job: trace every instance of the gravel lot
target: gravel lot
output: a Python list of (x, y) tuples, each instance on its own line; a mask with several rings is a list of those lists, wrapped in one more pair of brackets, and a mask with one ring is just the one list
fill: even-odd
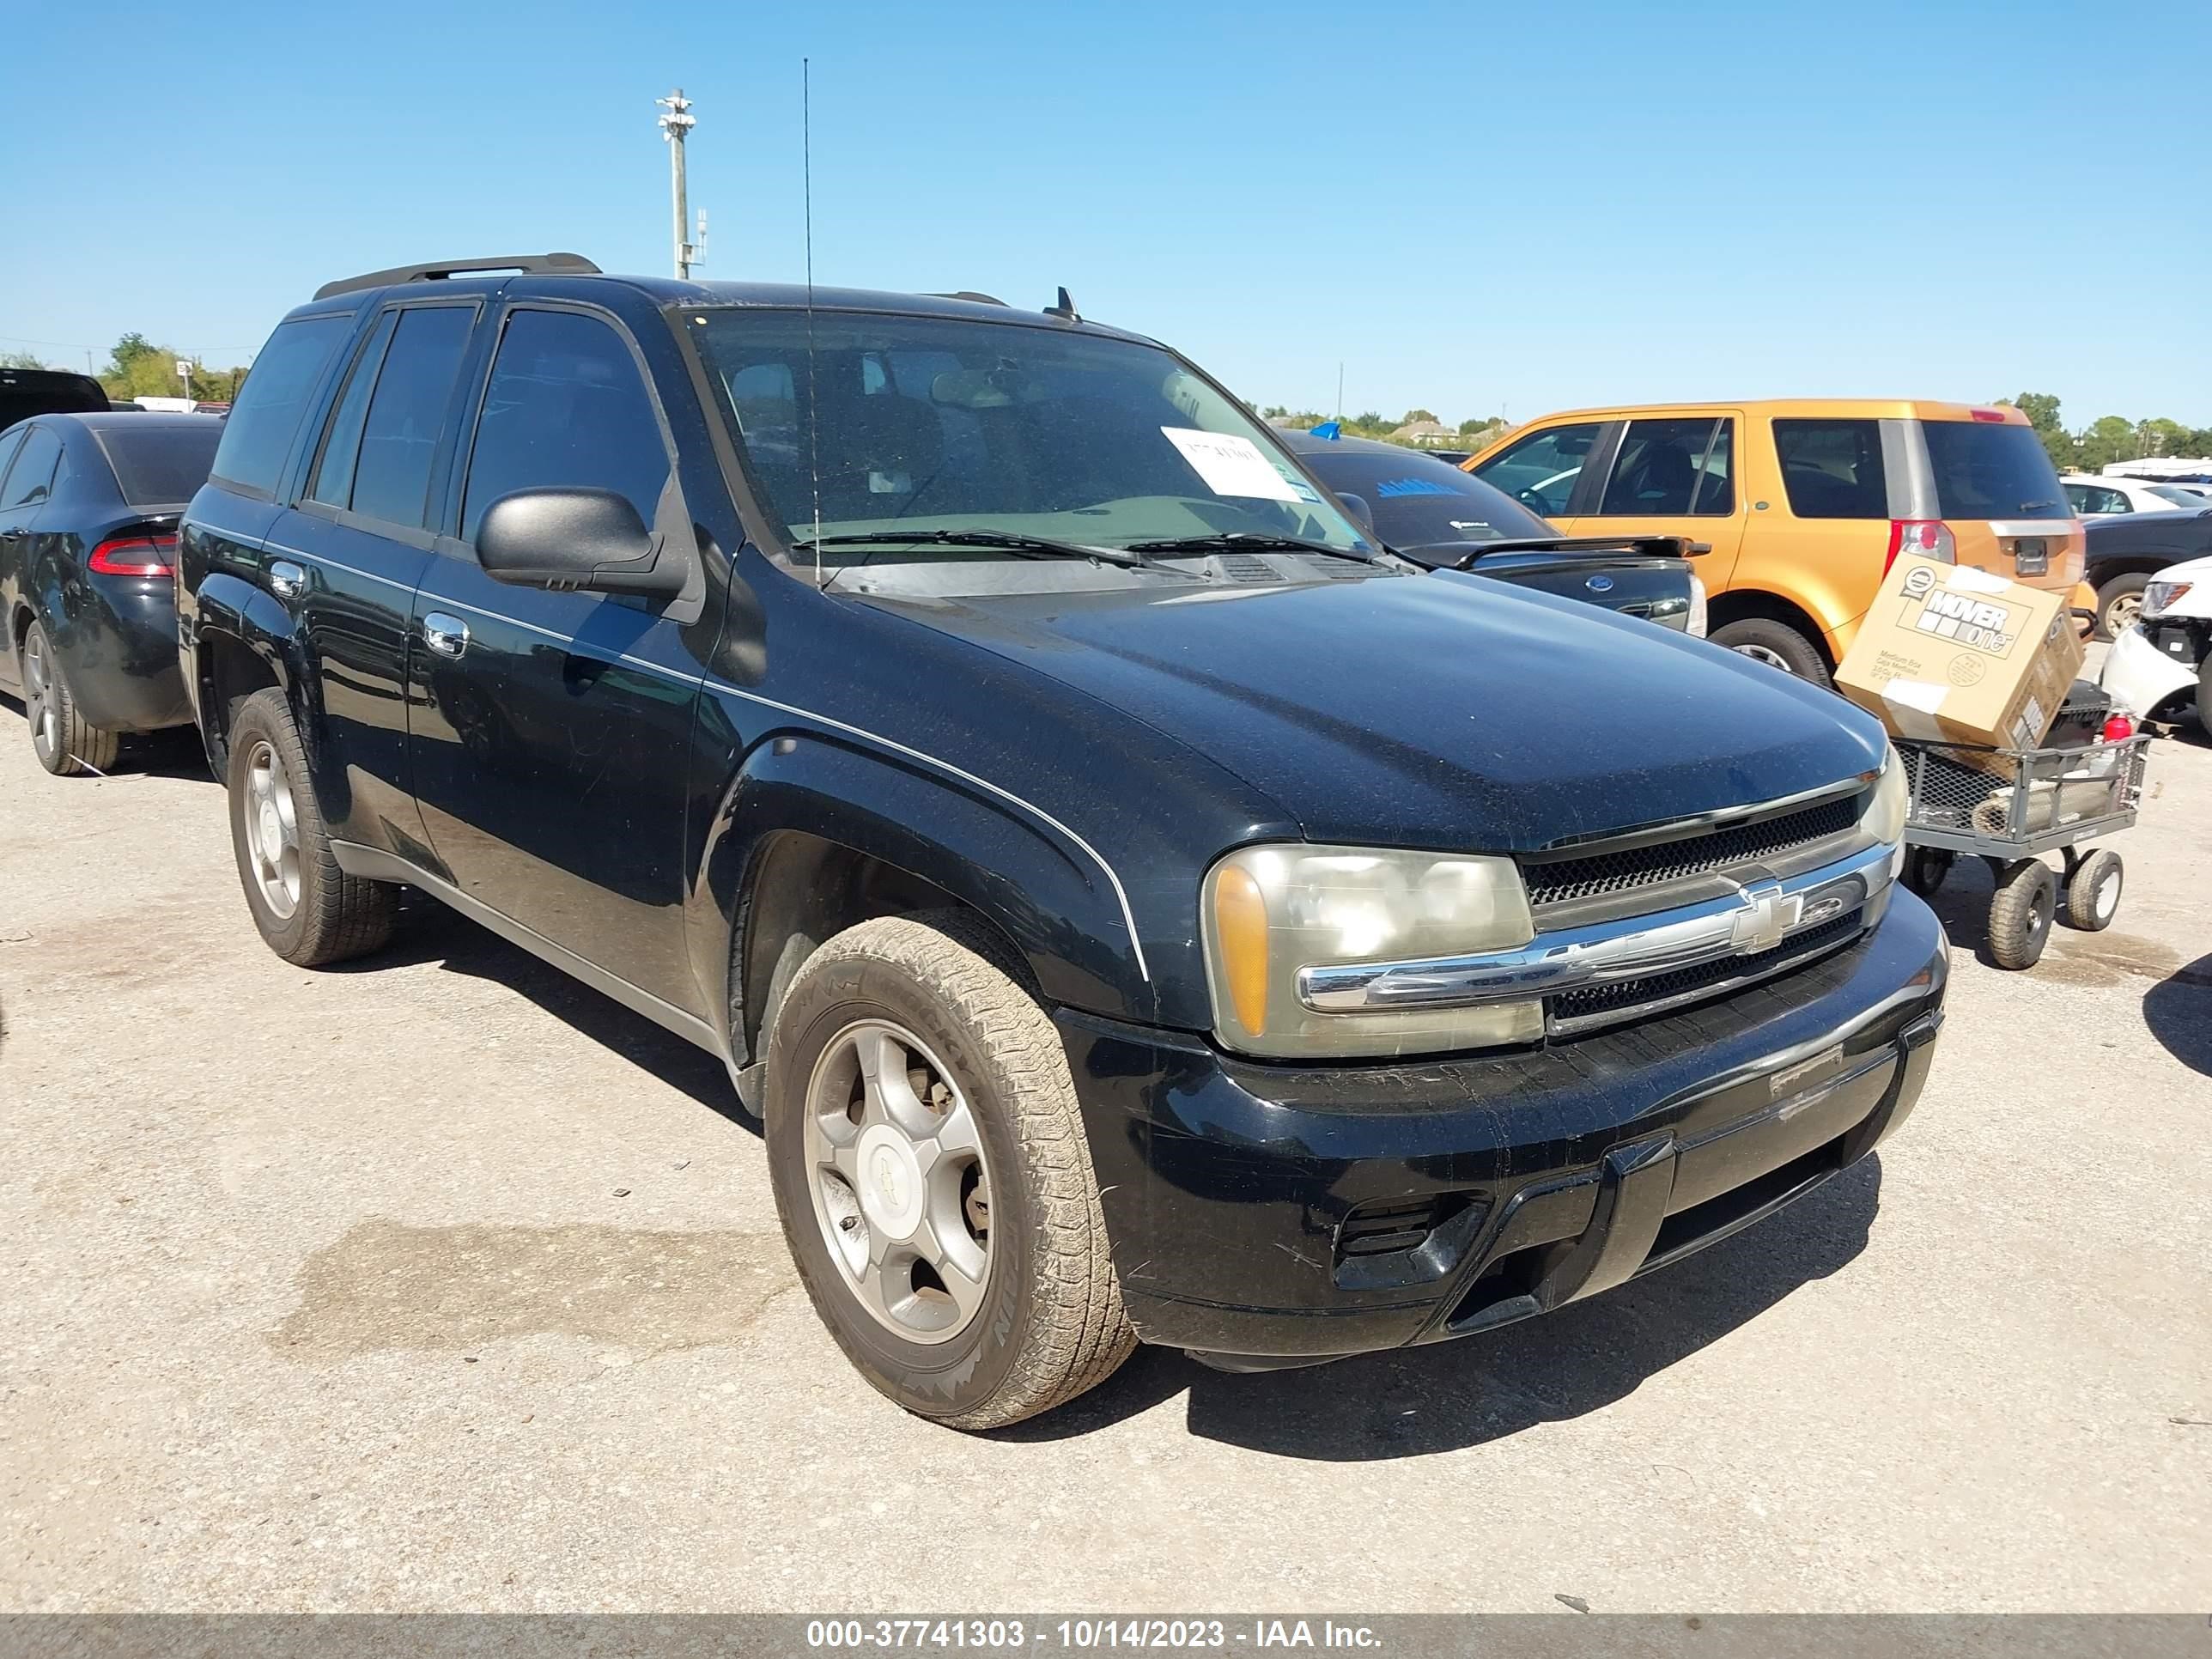
[(1919, 1112), (1881, 1155), (1789, 1212), (1661, 1276), (1492, 1337), (1272, 1377), (1227, 1378), (1153, 1350), (1074, 1407), (994, 1438), (962, 1437), (902, 1414), (847, 1370), (787, 1267), (757, 1136), (713, 1060), (428, 902), (414, 906), (387, 955), (348, 971), (295, 971), (259, 944), (236, 885), (221, 799), (187, 739), (106, 781), (47, 778), (10, 707), (0, 709), (0, 1092), (8, 1177), (0, 1202), (0, 1610), (177, 1609), (1450, 1610), (1820, 1609), (2201, 1610), (2212, 1604), (2212, 750), (2186, 737), (2160, 744), (2115, 928), (2059, 937), (2037, 971), (2008, 976), (1977, 960), (1987, 877), (1963, 870), (1938, 902), (1955, 944), (1951, 1020)]

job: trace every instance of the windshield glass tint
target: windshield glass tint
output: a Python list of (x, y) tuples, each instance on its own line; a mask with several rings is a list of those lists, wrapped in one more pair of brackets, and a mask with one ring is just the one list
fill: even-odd
[(112, 466), (125, 501), (134, 507), (187, 503), (208, 476), (222, 428), (211, 420), (189, 428), (110, 428), (100, 434), (100, 444)]
[(1474, 543), (1557, 536), (1557, 528), (1496, 488), (1431, 457), (1405, 450), (1395, 454), (1362, 449), (1325, 449), (1307, 454), (1307, 463), (1334, 492), (1357, 495), (1366, 500), (1373, 514), (1376, 534), (1387, 547), (1416, 549), (1459, 542)]
[[(1233, 532), (1292, 536), (1349, 550), (1368, 548), (1358, 530), (1323, 501), (1259, 422), (1157, 347), (1061, 329), (951, 319), (817, 312), (811, 354), (805, 313), (750, 308), (693, 313), (704, 356), (726, 396), (764, 504), (795, 539), (811, 536), (817, 513), (823, 537), (916, 530), (990, 529), (1092, 546)], [(824, 566), (888, 556), (968, 559), (995, 556), (988, 550), (933, 547), (913, 551), (826, 548)]]
[(2054, 467), (2037, 434), (2028, 426), (1978, 422), (1927, 421), (1922, 424), (1935, 480), (1940, 515), (1960, 519), (2062, 519), (2072, 516)]

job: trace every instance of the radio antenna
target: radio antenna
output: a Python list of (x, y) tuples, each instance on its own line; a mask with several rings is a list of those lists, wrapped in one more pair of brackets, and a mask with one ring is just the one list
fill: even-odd
[(802, 57), (802, 148), (806, 322), (807, 325), (810, 477), (813, 523), (812, 550), (817, 590), (822, 586), (822, 541), (818, 454), (818, 388), (816, 364), (815, 326), (811, 239), (811, 59)]

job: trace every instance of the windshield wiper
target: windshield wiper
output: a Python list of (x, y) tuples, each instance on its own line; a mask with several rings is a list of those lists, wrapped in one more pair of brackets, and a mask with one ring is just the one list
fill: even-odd
[(1140, 541), (1124, 544), (1132, 553), (1157, 554), (1217, 551), (1264, 550), (1304, 551), (1372, 562), (1370, 556), (1299, 538), (1269, 532), (1226, 532)]
[(847, 545), (933, 544), (995, 548), (1033, 557), (1077, 557), (1140, 568), (1151, 562), (1139, 552), (1109, 547), (1098, 547), (1019, 533), (977, 529), (932, 528), (902, 532), (847, 532), (797, 538), (792, 544), (795, 549), (808, 550)]

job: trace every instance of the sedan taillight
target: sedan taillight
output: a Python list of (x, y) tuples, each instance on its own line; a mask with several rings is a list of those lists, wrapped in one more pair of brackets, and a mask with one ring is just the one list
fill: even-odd
[(109, 575), (151, 578), (172, 575), (178, 538), (170, 534), (117, 537), (98, 544), (86, 561), (87, 568), (94, 573)]

